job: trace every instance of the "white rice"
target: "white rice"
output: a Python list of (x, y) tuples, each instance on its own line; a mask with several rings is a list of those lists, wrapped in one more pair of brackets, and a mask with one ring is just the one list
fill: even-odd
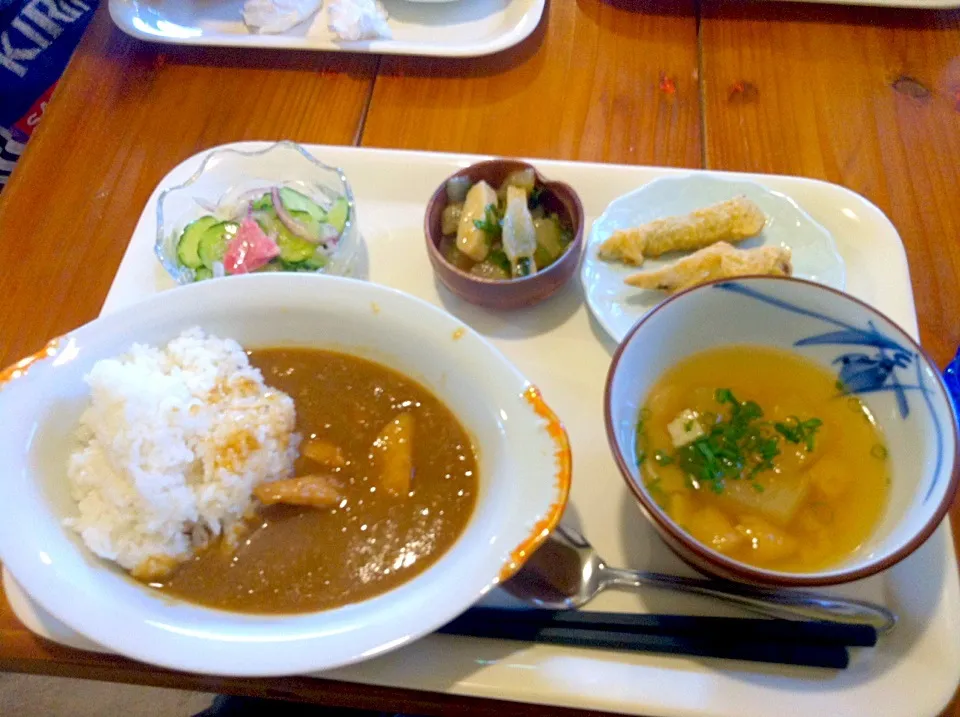
[(219, 536), (236, 524), (251, 507), (251, 491), (257, 484), (290, 476), (300, 437), (294, 433), (295, 410), (292, 398), (265, 385), (260, 371), (251, 366), (243, 349), (236, 341), (208, 336), (194, 327), (161, 349), (137, 344), (123, 357), (98, 361), (86, 378), (92, 393), (92, 404), (82, 415), (79, 435), (82, 445), (69, 456), (68, 477), (80, 516), (67, 521), (94, 553), (132, 571), (155, 560), (174, 562), (189, 558), (200, 536)]

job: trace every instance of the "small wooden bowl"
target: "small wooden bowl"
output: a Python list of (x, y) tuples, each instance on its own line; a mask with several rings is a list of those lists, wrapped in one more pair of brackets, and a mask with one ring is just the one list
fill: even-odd
[[(579, 197), (568, 184), (546, 180), (531, 164), (517, 160), (496, 159), (477, 163), (461, 170), (445, 180), (434, 193), (427, 204), (424, 221), (424, 230), (429, 258), (440, 281), (452, 292), (468, 302), (495, 309), (514, 309), (533, 305), (555, 293), (577, 270), (583, 247), (584, 213)], [(443, 236), (441, 229), (441, 215), (447, 202), (446, 185), (450, 179), (466, 177), (473, 183), (484, 180), (494, 188), (498, 188), (510, 173), (528, 168), (535, 170), (536, 185), (545, 187), (540, 199), (548, 211), (557, 213), (561, 220), (574, 231), (574, 238), (559, 259), (545, 269), (527, 277), (504, 280), (494, 280), (474, 276), (457, 268), (448, 262), (441, 252), (439, 246)]]

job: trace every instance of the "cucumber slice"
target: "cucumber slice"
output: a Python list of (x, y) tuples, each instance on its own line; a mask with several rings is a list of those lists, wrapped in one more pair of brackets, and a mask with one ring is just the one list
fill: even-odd
[[(255, 213), (254, 218), (267, 235), (279, 235), (284, 234), (298, 239), (298, 236), (290, 232), (272, 209)], [(307, 230), (309, 234), (318, 238), (321, 236), (321, 225), (310, 213), (299, 211), (289, 211), (290, 215), (295, 219)]]
[[(275, 237), (280, 251), (278, 259), (282, 263), (283, 269), (289, 271), (308, 270), (312, 271), (325, 265), (329, 259), (319, 252), (315, 244), (305, 240), (289, 231), (276, 215), (271, 206), (269, 211), (262, 211), (255, 215), (255, 219), (266, 233)], [(319, 238), (321, 226), (311, 213), (304, 211), (287, 209), (291, 215)]]
[(313, 215), (305, 211), (300, 211), (290, 210), (289, 213), (295, 219), (308, 231), (311, 236), (319, 239), (321, 235), (321, 222), (316, 219)]
[(318, 249), (316, 249), (311, 257), (310, 257), (304, 261), (304, 266), (314, 270), (324, 268), (330, 259)]
[(211, 270), (215, 262), (222, 261), (228, 246), (238, 230), (239, 226), (236, 222), (226, 221), (215, 224), (207, 229), (200, 238), (198, 246), (198, 255), (203, 266)]
[(192, 269), (196, 269), (203, 265), (198, 253), (198, 247), (200, 239), (208, 228), (218, 223), (217, 218), (211, 215), (206, 215), (192, 222), (185, 227), (178, 241), (177, 248), (177, 258), (181, 264)]
[(212, 270), (204, 266), (201, 266), (195, 270), (195, 281), (199, 281), (213, 278), (213, 274)]
[(269, 235), (275, 234), (279, 231), (278, 227), (282, 227), (281, 223), (274, 212), (271, 207), (269, 211), (259, 211), (252, 215), (254, 219), (263, 231)]
[(326, 221), (336, 229), (338, 233), (342, 233), (349, 216), (349, 205), (345, 197), (339, 197), (334, 202), (326, 216)]
[(306, 260), (313, 256), (316, 249), (315, 245), (291, 233), (284, 227), (281, 224), (276, 239), (280, 251), (279, 258), (286, 264), (297, 264)]
[(279, 193), (281, 200), (288, 211), (295, 216), (299, 213), (306, 213), (318, 224), (326, 221), (327, 216), (327, 212), (315, 202), (305, 195), (297, 191), (290, 188), (285, 187), (279, 189)]

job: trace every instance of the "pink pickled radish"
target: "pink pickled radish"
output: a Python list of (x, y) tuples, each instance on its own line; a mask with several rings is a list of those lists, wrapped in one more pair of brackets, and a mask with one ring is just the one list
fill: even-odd
[(267, 264), (270, 260), (279, 255), (280, 250), (276, 242), (264, 233), (260, 226), (253, 218), (248, 216), (240, 225), (235, 236), (229, 243), (223, 260), (225, 272), (230, 275), (250, 273)]

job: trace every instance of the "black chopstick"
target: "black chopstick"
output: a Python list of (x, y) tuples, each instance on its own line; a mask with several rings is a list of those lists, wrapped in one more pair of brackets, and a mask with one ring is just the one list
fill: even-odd
[(641, 634), (658, 634), (724, 640), (768, 642), (790, 642), (815, 645), (858, 647), (873, 647), (878, 640), (877, 631), (872, 626), (820, 621), (796, 621), (792, 620), (619, 613), (571, 610), (555, 611), (536, 609), (512, 609), (475, 607), (468, 610), (455, 620), (453, 624), (487, 626), (503, 623), (511, 625), (524, 624), (545, 627), (571, 627)]
[(872, 627), (825, 622), (807, 622), (783, 620), (654, 615), (526, 609), (473, 608), (437, 631), (445, 634), (563, 645), (733, 659), (769, 663), (844, 669), (850, 664), (846, 646), (873, 646), (876, 642), (876, 632)]
[(466, 635), (475, 637), (524, 641), (576, 647), (585, 647), (720, 658), (779, 664), (844, 669), (849, 665), (849, 656), (845, 647), (771, 642), (721, 642), (684, 636), (677, 637), (659, 634), (639, 634), (575, 628), (500, 625), (497, 629), (482, 628), (472, 629), (448, 625), (437, 631), (444, 634)]

